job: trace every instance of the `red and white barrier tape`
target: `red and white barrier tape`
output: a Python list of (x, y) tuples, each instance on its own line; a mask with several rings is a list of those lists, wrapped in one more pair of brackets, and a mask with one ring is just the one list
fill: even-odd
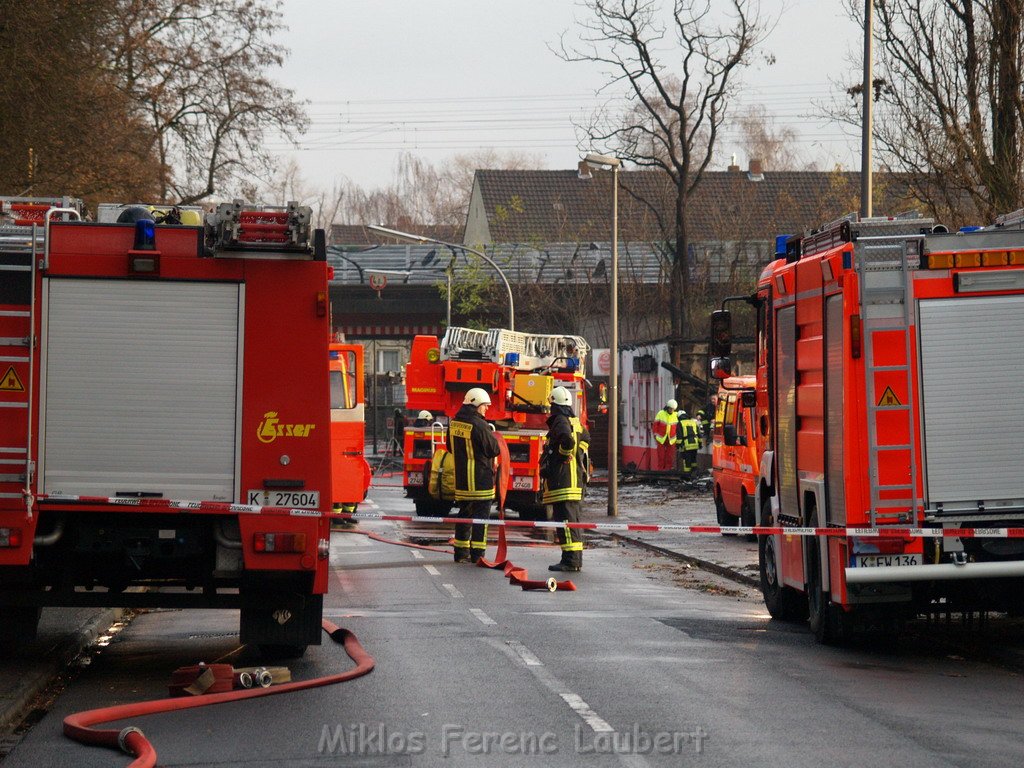
[(307, 517), (319, 517), (323, 514), (319, 510), (209, 501), (173, 500), (158, 498), (134, 497), (107, 497), (76, 495), (42, 494), (34, 498), (38, 501), (52, 503), (71, 502), (83, 504), (105, 504), (136, 507), (151, 510), (170, 510), (192, 512), (209, 512), (251, 514), (271, 514)]
[(664, 532), (719, 535), (723, 534), (750, 534), (800, 536), (908, 538), (1024, 538), (1024, 528), (968, 528), (946, 529), (897, 527), (875, 528), (830, 527), (736, 526), (665, 524), (609, 523), (567, 523), (555, 521), (539, 521), (484, 519), (467, 520), (462, 518), (391, 515), (371, 513), (333, 513), (332, 517), (357, 520), (376, 520), (450, 525), (460, 523), (484, 524), (512, 528), (561, 528), (567, 526), (572, 529), (601, 531)]
[(369, 513), (322, 513), (317, 510), (222, 502), (171, 500), (156, 498), (80, 496), (75, 495), (41, 495), (36, 497), (39, 501), (56, 503), (67, 502), (129, 506), (148, 509), (249, 514), (272, 514), (302, 517), (319, 517), (323, 514), (336, 519), (390, 521), (440, 525), (452, 525), (460, 523), (482, 524), (512, 528), (569, 528), (579, 530), (622, 532), (669, 532), (701, 535), (746, 534), (800, 536), (907, 538), (1024, 538), (1024, 528), (932, 528), (898, 527), (872, 528), (842, 527), (732, 526), (706, 525), (619, 523), (566, 523), (555, 521), (536, 521), (500, 519), (465, 519), (454, 517), (434, 517)]

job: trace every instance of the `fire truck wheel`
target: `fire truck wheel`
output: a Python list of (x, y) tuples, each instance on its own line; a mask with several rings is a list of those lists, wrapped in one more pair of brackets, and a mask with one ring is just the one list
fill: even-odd
[[(763, 535), (758, 537), (758, 554), (761, 589), (766, 607), (773, 618), (784, 621), (801, 621), (807, 618), (807, 602), (797, 590), (782, 584), (779, 576), (778, 561), (775, 549), (775, 541), (773, 536)], [(762, 503), (761, 524), (767, 526), (773, 525), (770, 499), (765, 497)]]
[[(717, 522), (720, 527), (731, 527), (737, 524), (737, 519), (728, 513), (725, 507), (720, 488), (716, 487), (714, 495)], [(722, 530), (721, 536), (733, 536), (736, 534)]]
[(447, 517), (451, 511), (451, 503), (444, 501), (434, 499), (430, 497), (423, 497), (414, 499), (414, 503), (415, 511), (417, 516), (437, 517)]
[[(841, 607), (834, 605), (828, 596), (824, 594), (820, 550), (820, 545), (816, 537), (811, 537), (806, 547), (808, 623), (818, 642), (829, 645), (843, 644), (849, 637), (849, 616)], [(815, 517), (811, 514), (808, 519), (813, 521)]]
[[(741, 491), (740, 524), (745, 527), (753, 527), (756, 523), (754, 511), (754, 502), (752, 498), (748, 496), (745, 490)], [(756, 541), (758, 537), (754, 534), (747, 534), (744, 538), (748, 541)]]
[(0, 609), (0, 654), (6, 655), (31, 642), (35, 639), (41, 614), (41, 607), (8, 607)]

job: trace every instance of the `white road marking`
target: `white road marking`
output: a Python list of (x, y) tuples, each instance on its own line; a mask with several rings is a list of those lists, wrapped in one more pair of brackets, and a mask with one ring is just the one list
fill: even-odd
[(450, 593), (449, 594), (454, 598), (459, 599), (463, 598), (462, 594), (453, 584), (445, 583), (441, 586)]
[(433, 566), (428, 564), (423, 566), (423, 567), (430, 575), (435, 576), (439, 576), (440, 572)]
[(409, 551), (414, 559), (423, 559), (424, 557), (423, 553), (419, 550), (413, 549)]
[(492, 626), (496, 626), (497, 622), (488, 616), (483, 610), (476, 608), (469, 608), (470, 612), (485, 625)]
[(345, 571), (338, 569), (335, 572), (338, 578), (341, 587), (344, 592), (349, 593), (353, 592), (353, 585), (350, 578)]
[(543, 666), (543, 664), (536, 655), (535, 655), (519, 641), (510, 640), (506, 644), (510, 647), (517, 653), (527, 666)]
[(576, 694), (572, 693), (561, 693), (560, 696), (591, 728), (594, 732), (613, 732), (614, 730), (608, 723), (598, 716), (582, 698)]

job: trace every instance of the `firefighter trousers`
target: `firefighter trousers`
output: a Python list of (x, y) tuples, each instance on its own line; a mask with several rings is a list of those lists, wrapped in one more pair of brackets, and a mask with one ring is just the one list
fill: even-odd
[(697, 460), (697, 449), (685, 449), (680, 452), (680, 468), (683, 475), (688, 478), (690, 477), (696, 468)]
[(658, 443), (654, 458), (655, 464), (651, 469), (657, 471), (667, 471), (675, 469), (675, 463), (677, 448), (675, 444), (670, 444), (668, 440), (663, 443)]
[[(562, 551), (562, 563), (581, 567), (584, 545), (582, 530), (565, 527), (555, 529), (557, 539)], [(552, 504), (552, 519), (561, 522), (576, 523), (580, 521), (581, 511), (581, 500), (557, 502)]]
[[(458, 523), (455, 527), (454, 543), (455, 553), (455, 559), (459, 561), (469, 558), (474, 561), (484, 554), (487, 546), (487, 524)], [(460, 502), (457, 517), (468, 520), (473, 519), (489, 519), (492, 514), (492, 500), (474, 500)]]

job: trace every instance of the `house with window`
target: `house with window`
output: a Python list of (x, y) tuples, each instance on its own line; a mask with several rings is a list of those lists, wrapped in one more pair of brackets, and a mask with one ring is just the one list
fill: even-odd
[[(499, 266), (512, 286), (517, 330), (584, 335), (594, 348), (607, 347), (610, 316), (612, 172), (567, 170), (477, 170), (463, 232), (418, 229), (406, 221), (394, 227), (483, 251)], [(335, 329), (349, 340), (366, 344), (368, 365), (378, 389), (376, 398), (368, 381), (367, 396), (377, 402), (378, 416), (405, 405), (400, 376), (415, 334), (442, 334), (446, 324), (506, 327), (508, 299), (496, 276), (477, 258), (455, 247), (395, 243), (358, 226), (333, 229), (328, 255), (334, 271), (330, 295)], [(736, 166), (720, 172), (707, 172), (691, 199), (687, 217), (690, 240), (687, 262), (692, 290), (688, 299), (700, 305), (696, 316), (717, 306), (722, 296), (751, 291), (762, 267), (774, 258), (776, 235), (806, 231), (858, 208), (861, 174), (842, 172), (772, 172), (753, 160), (745, 171)], [(667, 235), (673, 228), (674, 193), (660, 171), (619, 171), (618, 225), (620, 345), (665, 340), (669, 331), (668, 298), (671, 251)], [(876, 175), (876, 210), (894, 214), (913, 208), (894, 179)], [(449, 297), (470, 279), (487, 284), (484, 302), (467, 315)], [(700, 374), (704, 356), (703, 339), (683, 339), (684, 364)]]

